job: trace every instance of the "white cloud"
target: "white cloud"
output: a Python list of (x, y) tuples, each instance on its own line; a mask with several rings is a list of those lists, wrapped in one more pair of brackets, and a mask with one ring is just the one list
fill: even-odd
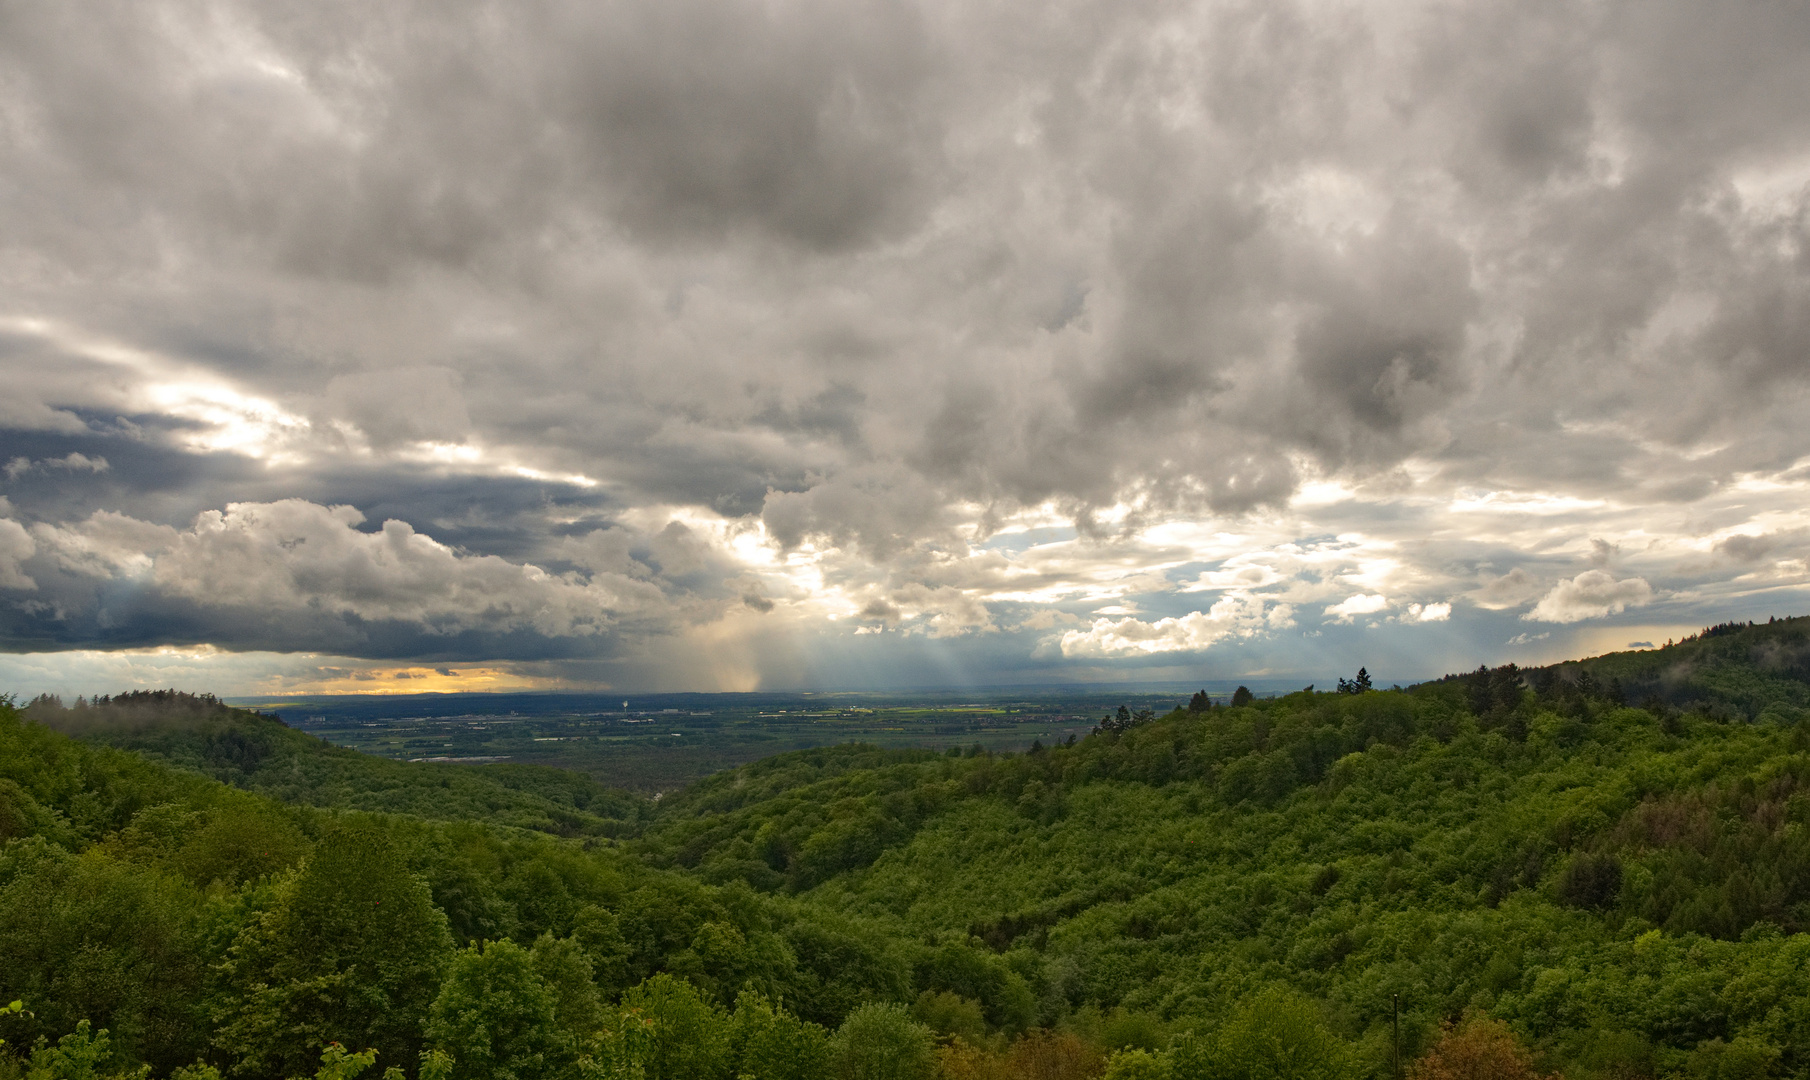
[(891, 599), (896, 602), (905, 619), (924, 618), (929, 635), (933, 637), (956, 637), (972, 632), (991, 632), (997, 629), (988, 610), (978, 597), (964, 590), (949, 586), (931, 588), (920, 585), (912, 585), (894, 591)]
[(115, 512), (96, 511), (84, 522), (64, 527), (40, 523), (33, 525), (32, 531), (39, 549), (65, 572), (91, 578), (104, 579), (116, 576), (141, 577), (153, 566), (154, 555), (173, 546), (178, 541), (178, 531), (172, 528), (142, 521)]
[(1617, 580), (1607, 571), (1593, 569), (1556, 584), (1523, 619), (1559, 623), (1570, 623), (1618, 613), (1629, 607), (1643, 606), (1651, 601), (1654, 590), (1644, 578), (1636, 577)]
[(396, 519), (371, 532), (359, 530), (365, 515), (350, 506), (328, 507), (296, 499), (268, 503), (235, 503), (200, 515), (190, 529), (178, 530), (103, 511), (71, 526), (36, 525), (30, 538), (11, 521), (0, 525), (0, 556), (45, 553), (67, 572), (90, 578), (128, 577), (166, 599), (181, 599), (203, 608), (248, 611), (268, 620), (303, 613), (412, 624), (431, 634), (526, 631), (550, 638), (601, 634), (626, 616), (661, 621), (680, 615), (686, 600), (665, 590), (645, 565), (628, 558), (628, 545), (647, 547), (681, 571), (701, 558), (689, 530), (675, 523), (653, 537), (628, 537), (616, 529), (585, 546), (584, 538), (571, 542), (586, 571), (551, 572), (531, 563), (462, 553)]
[(1543, 515), (1571, 514), (1599, 509), (1607, 504), (1601, 499), (1585, 499), (1544, 493), (1492, 492), (1461, 492), (1461, 494), (1451, 502), (1451, 511), (1458, 513), (1489, 513)]
[(36, 582), (22, 571), (20, 563), (33, 555), (36, 549), (36, 545), (26, 529), (13, 520), (0, 518), (0, 588), (18, 590), (35, 590)]
[(73, 452), (62, 458), (47, 459), (42, 463), (47, 467), (64, 469), (72, 472), (83, 471), (98, 473), (106, 471), (111, 467), (105, 457), (90, 457), (77, 452)]
[(1331, 605), (1324, 609), (1324, 614), (1339, 622), (1348, 622), (1357, 615), (1376, 613), (1385, 609), (1388, 605), (1387, 599), (1380, 594), (1355, 594), (1335, 605)]
[(277, 611), (312, 605), (365, 619), (394, 619), (422, 623), (447, 633), (479, 626), (501, 629), (528, 628), (548, 636), (587, 635), (602, 631), (621, 611), (659, 604), (659, 588), (619, 573), (551, 574), (532, 564), (519, 564), (494, 556), (463, 555), (395, 519), (371, 534), (355, 529), (364, 516), (350, 507), (328, 508), (296, 500), (267, 504), (230, 504), (224, 512), (210, 511), (156, 559), (153, 580), (167, 592), (205, 604)]
[(1409, 604), (1402, 618), (1402, 622), (1439, 622), (1449, 620), (1453, 606), (1448, 602), (1437, 602), (1424, 605), (1417, 603)]
[(1227, 561), (1221, 568), (1200, 573), (1196, 579), (1178, 590), (1184, 593), (1217, 590), (1239, 589), (1246, 590), (1270, 586), (1285, 580), (1278, 568), (1267, 562), (1258, 561), (1256, 555), (1245, 555)]
[(1096, 619), (1087, 630), (1070, 630), (1060, 638), (1061, 654), (1071, 657), (1101, 657), (1178, 652), (1202, 651), (1224, 638), (1248, 636), (1268, 630), (1285, 629), (1294, 626), (1292, 607), (1286, 604), (1267, 604), (1263, 598), (1245, 595), (1226, 595), (1207, 611), (1147, 622), (1134, 618)]
[(1020, 622), (1014, 629), (1034, 631), (1053, 629), (1060, 626), (1079, 624), (1084, 621), (1081, 617), (1052, 608), (1047, 608), (1033, 613)]

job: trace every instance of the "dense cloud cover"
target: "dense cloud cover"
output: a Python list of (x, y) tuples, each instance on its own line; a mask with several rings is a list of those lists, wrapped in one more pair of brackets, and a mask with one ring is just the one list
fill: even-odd
[(741, 0), (366, 4), (140, 1), (0, 5), (0, 631), (10, 680), (113, 679), (163, 656), (218, 657), (222, 692), (331, 685), (334, 673), (476, 665), (522, 684), (685, 688), (1319, 675), (1367, 665), (1391, 678), (1615, 647), (1719, 620), (1810, 610), (1810, 111), (1810, 7), (1779, 3), (1060, 3), (1046, 6)]

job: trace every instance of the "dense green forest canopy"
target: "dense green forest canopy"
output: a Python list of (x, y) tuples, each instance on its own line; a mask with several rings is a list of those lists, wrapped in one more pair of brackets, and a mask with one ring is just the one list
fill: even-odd
[(0, 998), (0, 1076), (153, 1076), (700, 1077), (1334, 1077), (1420, 1076), (1784, 1078), (1810, 1072), (1810, 619), (1716, 627), (1669, 647), (1529, 670), (1501, 667), (1389, 691), (1342, 679), (1341, 690), (1218, 703), (1202, 693), (1167, 715), (1108, 715), (1093, 735), (1019, 754), (840, 747), (793, 752), (718, 774), (653, 804), (554, 770), (399, 763), (361, 757), (201, 696), (141, 695), (0, 709)]

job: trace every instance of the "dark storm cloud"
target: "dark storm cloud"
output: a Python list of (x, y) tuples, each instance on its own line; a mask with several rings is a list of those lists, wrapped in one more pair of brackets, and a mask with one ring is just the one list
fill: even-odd
[(611, 3), (549, 13), (549, 27), (570, 49), (554, 59), (554, 83), (582, 156), (575, 162), (611, 180), (617, 218), (633, 231), (656, 237), (713, 238), (745, 226), (821, 251), (854, 248), (910, 225), (922, 202), (918, 189), (932, 171), (938, 124), (927, 99), (932, 60), (918, 10), (894, 1), (755, 5), (682, 0), (673, 4)]
[(1772, 556), (1791, 555), (1801, 557), (1810, 541), (1810, 530), (1797, 529), (1778, 533), (1736, 534), (1728, 537), (1716, 545), (1717, 552), (1738, 563), (1753, 564)]
[[(106, 459), (108, 469), (82, 475), (36, 468), (0, 480), (0, 490), (20, 513), (33, 520), (61, 522), (85, 517), (96, 509), (110, 508), (169, 525), (188, 521), (202, 510), (217, 506), (220, 490), (246, 491), (260, 481), (258, 468), (239, 454), (198, 455), (143, 437), (143, 427), (131, 435), (81, 433), (68, 435), (38, 431), (0, 430), (0, 460), (11, 461), (61, 455), (77, 454)], [(103, 423), (93, 417), (91, 427)]]
[[(1600, 581), (1575, 556), (1637, 504), (1671, 516), (1667, 542), (1694, 545), (1690, 587), (1710, 589), (1707, 566), (1787, 574), (1800, 521), (1746, 522), (1729, 496), (1810, 458), (1810, 60), (1810, 11), (1792, 4), (1487, 2), (1429, 5), (1064, 3), (1041, 9), (874, 0), (317, 4), (175, 1), (0, 6), (0, 368), (0, 463), (8, 462), (0, 566), (14, 645), (178, 641), (441, 657), (602, 655), (729, 616), (778, 620), (808, 601), (891, 628), (941, 619), (928, 633), (998, 633), (985, 598), (1086, 590), (1149, 527), (1297, 513), (1298, 536), (1362, 527), (1396, 539), (1399, 588), (1368, 570), (1296, 565), (1302, 611), (1461, 597), (1506, 613), (1545, 599), (1564, 617), (1677, 595), (1653, 564)], [(437, 570), (371, 561), (368, 578), (297, 576), (285, 546), (233, 505), (281, 506), (350, 558), (394, 520), (434, 547)], [(181, 570), (210, 540), (210, 512), (257, 537), (247, 576), (276, 592), (202, 598)], [(998, 565), (966, 545), (1003, 528), (1059, 521), (1086, 538), (1058, 569)], [(1294, 501), (1313, 485), (1340, 485), (1359, 506)]]
[[(362, 508), (372, 524), (391, 519), (405, 521), (447, 544), (520, 560), (543, 557), (551, 538), (611, 525), (610, 511), (621, 509), (606, 492), (518, 477), (454, 475), (421, 466), (301, 468), (267, 468), (232, 453), (196, 454), (168, 445), (149, 422), (128, 435), (63, 436), (36, 432), (0, 431), (0, 461), (33, 463), (29, 469), (0, 471), (0, 490), (20, 516), (42, 522), (71, 524), (108, 509), (152, 523), (185, 528), (203, 511), (220, 508), (220, 493), (227, 490), (235, 500), (257, 502), (300, 497), (322, 505), (350, 505)], [(105, 468), (71, 468), (69, 457), (105, 462)]]
[(39, 167), (19, 177), (15, 189), (38, 205), (63, 248), (109, 249), (67, 213), (70, 181), (119, 226), (144, 226), (146, 215), (177, 218), (225, 243), (248, 239), (283, 266), (318, 276), (380, 280), (419, 261), (467, 267), (551, 233), (585, 226), (570, 215), (602, 211), (635, 233), (661, 239), (710, 239), (744, 228), (812, 249), (847, 249), (907, 225), (924, 203), (917, 190), (935, 170), (936, 116), (922, 104), (933, 62), (918, 13), (904, 4), (686, 3), (395, 5), (380, 11), (353, 5), (111, 4), (87, 11), (14, 5), (4, 18), (15, 142), (31, 147)]

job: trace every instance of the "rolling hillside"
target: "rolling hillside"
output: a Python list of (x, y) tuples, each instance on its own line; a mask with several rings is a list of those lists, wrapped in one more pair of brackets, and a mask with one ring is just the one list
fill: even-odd
[[(923, 1077), (1049, 1077), (1218, 1075), (1277, 1023), (1319, 1047), (1315, 1075), (1351, 1080), (1389, 1074), (1399, 1000), (1402, 1054), (1434, 1060), (1456, 1039), (1519, 1041), (1540, 1070), (1577, 1078), (1794, 1076), (1810, 1067), (1810, 737), (1801, 664), (1810, 619), (1717, 628), (1669, 647), (1532, 669), (1491, 668), (1402, 690), (1295, 694), (1233, 706), (1200, 698), (1163, 716), (1110, 715), (1093, 734), (1019, 754), (845, 746), (792, 752), (714, 775), (655, 806), (549, 770), (397, 763), (362, 757), (202, 697), (128, 695), (68, 710), (49, 700), (0, 716), (0, 999), (20, 998), (31, 1015), (0, 1016), (9, 1046), (105, 1025), (120, 1069), (144, 1061), (160, 1076), (199, 1057), (246, 1077), (306, 1072), (329, 1036), (414, 1069), (417, 1051), (444, 1050), (467, 1076), (479, 1061), (541, 1061), (537, 1075), (578, 1075), (612, 1060), (650, 1076), (858, 1076), (861, 1039), (924, 1039)], [(625, 1016), (683, 1016), (706, 1058), (635, 1057)], [(446, 1010), (473, 993), (470, 1017), (531, 998), (515, 1049), (479, 1048)], [(291, 941), (285, 927), (319, 917), (338, 930)], [(776, 1064), (781, 1043), (817, 1054)], [(762, 1044), (749, 1028), (792, 1033)]]
[(287, 802), (322, 807), (403, 813), (434, 819), (477, 819), (566, 836), (615, 834), (649, 807), (645, 799), (605, 787), (577, 773), (542, 766), (503, 764), (484, 767), (392, 761), (339, 748), (257, 712), (229, 707), (210, 696), (151, 690), (104, 697), (69, 708), (57, 699), (39, 697), (22, 710), (27, 718), (88, 742), (115, 747)]

